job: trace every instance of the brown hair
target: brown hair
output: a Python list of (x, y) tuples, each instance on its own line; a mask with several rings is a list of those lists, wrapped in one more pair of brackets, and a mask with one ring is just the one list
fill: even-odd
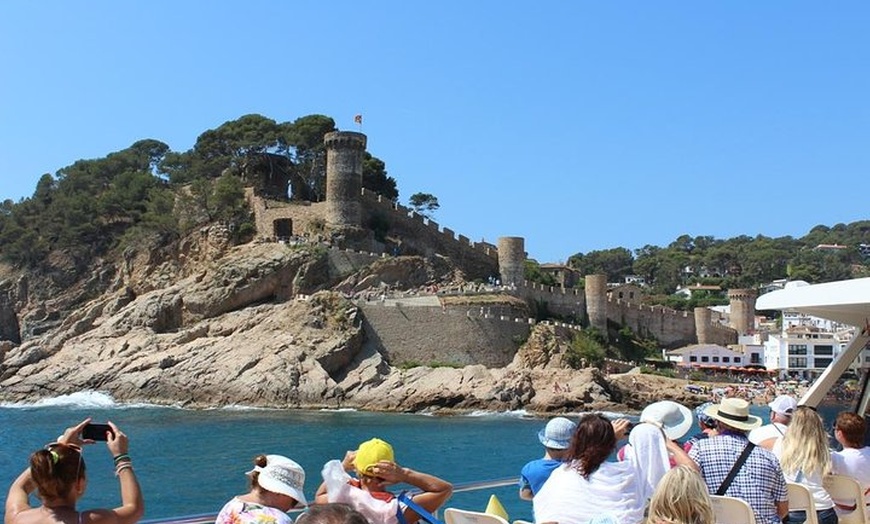
[(844, 441), (850, 446), (860, 448), (864, 440), (866, 429), (866, 422), (864, 418), (853, 412), (845, 411), (838, 414), (835, 423), (835, 428), (840, 430)]
[[(253, 471), (250, 475), (250, 479), (251, 489), (260, 489), (259, 482), (258, 484), (259, 471)], [(267, 459), (266, 455), (260, 455), (256, 456), (253, 460), (254, 466), (262, 468), (267, 465)]]
[(617, 441), (613, 427), (610, 421), (600, 414), (588, 414), (581, 418), (573, 436), (566, 460), (573, 462), (573, 467), (584, 477), (588, 479), (590, 475), (596, 471), (614, 449)]
[(34, 452), (30, 458), (30, 468), (32, 477), (38, 489), (40, 498), (44, 500), (49, 499), (63, 498), (67, 497), (79, 479), (84, 478), (86, 469), (80, 449), (60, 443), (49, 444), (45, 449)]

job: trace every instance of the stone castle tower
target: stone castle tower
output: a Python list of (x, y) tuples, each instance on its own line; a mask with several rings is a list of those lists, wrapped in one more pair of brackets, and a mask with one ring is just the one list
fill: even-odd
[(512, 286), (521, 286), (524, 282), (524, 265), (526, 258), (526, 253), (524, 247), (524, 237), (500, 237), (497, 244), (499, 271), (501, 280), (503, 285)]
[(712, 344), (714, 343), (711, 331), (712, 331), (712, 311), (706, 307), (694, 307), (694, 319), (698, 345), (699, 344)]
[(730, 324), (737, 332), (739, 336), (747, 334), (754, 330), (756, 290), (751, 289), (732, 289), (728, 291), (728, 295), (730, 302)]
[(326, 172), (326, 215), (325, 219), (328, 225), (340, 228), (361, 226), (362, 212), (360, 198), (362, 186), (362, 154), (365, 150), (368, 138), (362, 133), (346, 131), (337, 131), (325, 134), (324, 143), (327, 153)]
[(607, 275), (603, 274), (591, 274), (585, 276), (585, 292), (587, 312), (590, 326), (596, 328), (606, 340), (608, 338), (607, 323)]

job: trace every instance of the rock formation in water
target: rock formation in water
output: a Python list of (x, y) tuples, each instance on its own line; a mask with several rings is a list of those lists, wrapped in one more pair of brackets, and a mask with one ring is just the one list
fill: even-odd
[[(486, 355), (486, 347), (458, 356), (459, 360), (505, 361), (505, 365), (416, 365), (391, 361), (391, 350), (366, 321), (359, 303), (386, 288), (412, 290), (427, 286), (463, 284), (461, 272), (442, 259), (414, 257), (379, 259), (331, 256), (323, 246), (255, 243), (232, 247), (218, 228), (206, 228), (172, 247), (159, 250), (128, 251), (122, 261), (103, 263), (82, 280), (66, 279), (62, 273), (32, 279), (8, 271), (0, 287), (0, 400), (28, 401), (86, 390), (106, 391), (119, 401), (140, 401), (196, 407), (239, 405), (291, 408), (347, 407), (392, 411), (524, 409), (537, 412), (638, 409), (651, 399), (672, 398), (690, 403), (698, 401), (660, 377), (607, 378), (597, 369), (572, 370), (562, 360), (571, 336), (554, 325), (536, 324), (512, 355)], [(429, 307), (430, 325), (439, 326), (439, 307)], [(472, 330), (480, 321), (461, 318)], [(485, 340), (486, 327), (476, 328)]]

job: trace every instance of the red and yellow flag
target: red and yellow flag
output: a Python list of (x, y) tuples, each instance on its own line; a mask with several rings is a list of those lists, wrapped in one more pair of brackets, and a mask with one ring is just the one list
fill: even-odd
[(360, 114), (356, 114), (354, 117), (354, 122), (361, 125), (362, 123), (362, 115)]

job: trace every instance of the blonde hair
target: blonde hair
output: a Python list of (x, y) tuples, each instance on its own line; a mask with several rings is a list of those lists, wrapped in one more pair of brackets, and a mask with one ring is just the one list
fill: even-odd
[(805, 476), (814, 473), (818, 473), (824, 476), (831, 472), (831, 457), (828, 438), (821, 418), (813, 408), (806, 406), (798, 406), (794, 411), (792, 418), (782, 442), (782, 451), (780, 457), (780, 463), (784, 472), (794, 476), (801, 470)]
[(687, 466), (681, 465), (671, 469), (663, 476), (652, 497), (649, 508), (648, 524), (715, 524), (715, 517), (707, 486), (699, 474)]

